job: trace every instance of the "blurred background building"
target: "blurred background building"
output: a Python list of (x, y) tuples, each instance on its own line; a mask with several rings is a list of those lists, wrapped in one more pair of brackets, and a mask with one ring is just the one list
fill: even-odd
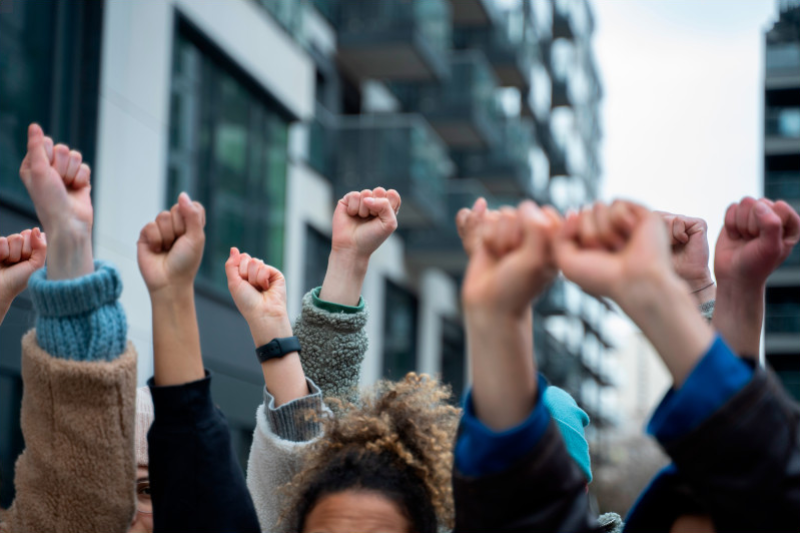
[[(530, 198), (565, 210), (591, 201), (597, 196), (601, 171), (597, 145), (601, 135), (598, 106), (602, 91), (592, 49), (593, 15), (587, 0), (272, 0), (192, 1), (77, 0), (46, 2), (2, 0), (0, 20), (0, 233), (9, 234), (37, 224), (33, 207), (17, 175), (25, 153), (27, 124), (37, 120), (54, 139), (81, 150), (93, 169), (95, 256), (115, 262), (122, 274), (129, 335), (138, 348), (140, 385), (152, 374), (151, 316), (148, 295), (137, 269), (135, 244), (142, 226), (172, 204), (181, 190), (205, 204), (208, 216), (206, 252), (197, 281), (197, 306), (205, 363), (214, 373), (214, 398), (227, 415), (240, 457), (247, 457), (263, 383), (248, 329), (228, 295), (223, 268), (231, 245), (280, 267), (289, 281), (290, 314), (298, 315), (303, 292), (322, 283), (330, 246), (330, 219), (337, 199), (349, 191), (380, 186), (397, 189), (404, 197), (399, 230), (373, 258), (363, 292), (370, 310), (370, 348), (361, 374), (366, 385), (382, 377), (397, 378), (412, 370), (442, 375), (459, 396), (467, 383), (464, 332), (460, 314), (459, 285), (466, 262), (453, 221), (457, 210), (483, 195), (493, 207)], [(618, 363), (604, 355), (611, 344), (603, 324), (609, 307), (560, 279), (537, 305), (535, 340), (539, 365), (553, 383), (566, 388), (592, 416), (590, 435), (602, 457), (602, 429), (616, 422), (614, 411)], [(33, 324), (31, 303), (25, 294), (16, 300), (0, 331), (0, 458), (6, 481), (13, 477), (13, 462), (23, 446), (18, 417), (22, 392), (19, 339)], [(5, 482), (0, 503), (7, 506), (14, 492), (11, 483)]]
[[(779, 18), (765, 34), (766, 48), (764, 99), (764, 196), (774, 199), (784, 199), (800, 212), (800, 3), (796, 0), (780, 0), (779, 5)], [(775, 369), (790, 392), (800, 401), (800, 245), (796, 247), (780, 268), (769, 277), (766, 298), (765, 343), (766, 360)]]

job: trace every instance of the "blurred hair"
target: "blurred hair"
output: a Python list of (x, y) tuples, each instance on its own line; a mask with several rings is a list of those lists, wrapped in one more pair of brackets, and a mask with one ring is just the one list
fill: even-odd
[(306, 517), (323, 497), (348, 490), (360, 490), (379, 493), (397, 504), (418, 533), (435, 533), (440, 525), (452, 530), (454, 522), (452, 487), (453, 446), (460, 414), (460, 410), (447, 403), (451, 396), (450, 389), (429, 376), (411, 372), (400, 382), (381, 381), (363, 393), (359, 405), (340, 400), (331, 400), (337, 416), (323, 418), (323, 435), (310, 445), (304, 457), (304, 467), (283, 490), (289, 504), (282, 519), (289, 519), (297, 531), (302, 531)]

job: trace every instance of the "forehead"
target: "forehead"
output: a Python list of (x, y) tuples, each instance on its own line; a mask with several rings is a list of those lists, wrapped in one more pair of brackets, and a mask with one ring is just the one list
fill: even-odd
[(325, 496), (319, 500), (306, 518), (303, 533), (348, 533), (355, 531), (366, 533), (403, 532), (411, 531), (409, 522), (396, 503), (386, 497), (374, 492), (356, 491), (349, 490), (342, 492)]

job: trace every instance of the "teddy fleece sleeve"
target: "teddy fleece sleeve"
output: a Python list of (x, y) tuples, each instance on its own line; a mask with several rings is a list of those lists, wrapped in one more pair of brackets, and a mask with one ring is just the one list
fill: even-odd
[(306, 376), (318, 385), (325, 397), (338, 397), (356, 400), (359, 381), (361, 364), (368, 348), (368, 338), (364, 330), (368, 317), (368, 310), (362, 299), (357, 307), (342, 306), (319, 299), (320, 287), (304, 295), (301, 315), (294, 326), (295, 335), (299, 338), (302, 349), (301, 359)]
[(24, 383), (21, 422), (26, 448), (17, 461), (15, 479), (16, 497), (11, 508), (4, 516), (3, 531), (109, 532), (127, 530), (135, 509), (132, 481), (135, 477), (134, 438), (136, 355), (133, 346), (125, 343), (125, 316), (117, 300), (121, 289), (118, 276), (111, 265), (97, 262), (95, 273), (76, 280), (48, 282), (43, 271), (36, 272), (28, 284), (38, 316), (37, 328), (22, 339), (22, 375)]

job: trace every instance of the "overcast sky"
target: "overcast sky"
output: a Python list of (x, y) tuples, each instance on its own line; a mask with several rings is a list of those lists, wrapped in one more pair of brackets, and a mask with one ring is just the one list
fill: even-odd
[(604, 133), (601, 151), (603, 169), (601, 195), (605, 200), (622, 197), (640, 201), (652, 208), (703, 217), (709, 223), (711, 254), (728, 204), (746, 195), (761, 195), (762, 164), (763, 34), (776, 18), (777, 10), (773, 0), (592, 0), (596, 23), (594, 45), (603, 87), (602, 122)]

